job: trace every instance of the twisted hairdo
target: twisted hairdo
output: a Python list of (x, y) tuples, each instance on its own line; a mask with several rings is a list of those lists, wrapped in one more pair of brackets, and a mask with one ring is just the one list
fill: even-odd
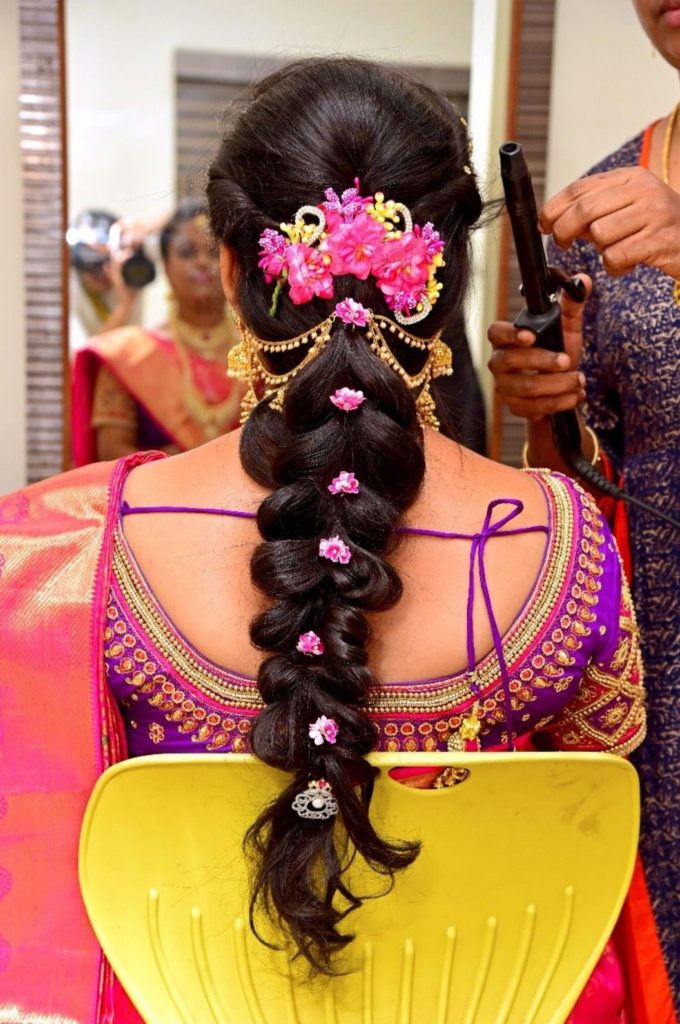
[[(418, 844), (378, 837), (368, 816), (375, 773), (364, 757), (376, 744), (376, 731), (365, 710), (369, 691), (380, 684), (367, 665), (368, 613), (392, 608), (401, 596), (403, 584), (388, 558), (396, 543), (396, 527), (420, 490), (425, 470), (422, 431), (418, 424), (414, 397), (399, 377), (373, 354), (360, 332), (337, 321), (325, 350), (288, 384), (282, 416), (264, 402), (255, 408), (241, 435), (241, 461), (249, 475), (272, 492), (260, 505), (256, 521), (263, 540), (252, 553), (251, 572), (254, 584), (269, 600), (269, 607), (251, 623), (251, 641), (266, 654), (257, 677), (265, 707), (252, 725), (252, 750), (264, 762), (292, 773), (291, 783), (251, 826), (245, 843), (255, 858), (250, 921), (256, 931), (262, 909), (316, 970), (333, 973), (333, 955), (353, 938), (337, 926), (363, 899), (349, 888), (344, 870), (354, 849), (388, 882), (417, 856)], [(468, 162), (466, 132), (452, 106), (434, 92), (387, 68), (353, 59), (305, 60), (288, 66), (257, 85), (229, 128), (209, 172), (208, 197), (213, 232), (236, 256), (236, 302), (249, 328), (262, 339), (278, 340), (304, 333), (328, 316), (335, 302), (350, 296), (379, 313), (390, 313), (374, 282), (335, 278), (336, 298), (294, 306), (284, 292), (275, 319), (268, 314), (272, 291), (257, 265), (259, 236), (263, 230), (290, 219), (299, 206), (321, 202), (327, 187), (341, 192), (359, 178), (363, 196), (378, 191), (410, 207), (415, 223), (432, 221), (445, 243), (442, 293), (431, 314), (414, 329), (426, 337), (451, 324), (459, 309), (468, 279), (468, 232), (482, 210), (474, 177), (463, 169)], [(312, 822), (300, 818), (291, 807), (293, 797), (320, 776), (330, 782), (339, 807), (339, 818)], [(319, 559), (319, 539), (338, 534), (352, 549), (348, 565)], [(311, 744), (307, 727), (322, 713), (340, 726), (336, 744)], [(350, 415), (336, 410), (328, 398), (340, 386), (362, 390), (367, 400)], [(342, 470), (353, 471), (360, 482), (360, 494), (333, 498), (327, 484)], [(301, 632), (315, 630), (326, 645), (323, 657), (306, 658), (295, 649)], [(301, 357), (298, 351), (279, 356), (275, 372), (285, 372)], [(397, 353), (404, 365), (424, 357), (410, 349)]]

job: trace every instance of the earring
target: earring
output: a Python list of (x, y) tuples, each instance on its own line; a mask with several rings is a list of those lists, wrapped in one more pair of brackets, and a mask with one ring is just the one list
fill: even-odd
[(246, 391), (242, 399), (241, 406), (240, 422), (243, 426), (258, 401), (255, 389), (257, 371), (255, 365), (253, 349), (249, 334), (240, 318), (234, 314), (234, 318), (241, 340), (229, 351), (227, 359), (227, 376), (245, 383)]

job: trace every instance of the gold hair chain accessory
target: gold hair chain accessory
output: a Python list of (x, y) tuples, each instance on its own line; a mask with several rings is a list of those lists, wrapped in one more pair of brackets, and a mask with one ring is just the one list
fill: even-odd
[[(258, 338), (237, 318), (237, 324), (242, 336), (241, 342), (230, 351), (228, 359), (228, 375), (245, 383), (246, 390), (241, 409), (241, 423), (245, 423), (253, 409), (261, 401), (268, 401), (272, 409), (281, 412), (287, 385), (321, 353), (330, 339), (333, 322), (342, 316), (334, 311), (328, 318), (308, 332), (282, 341), (267, 341)], [(441, 376), (451, 375), (453, 371), (451, 350), (441, 339), (441, 331), (428, 339), (417, 337), (387, 317), (365, 310), (367, 322), (355, 325), (366, 328), (366, 337), (372, 351), (401, 378), (409, 389), (421, 388), (415, 403), (420, 425), (439, 430), (439, 422), (435, 413), (435, 404), (430, 392), (431, 381)], [(402, 366), (388, 345), (385, 334), (392, 335), (406, 346), (428, 353), (424, 366), (417, 374), (411, 375)], [(311, 347), (294, 368), (283, 374), (275, 374), (264, 365), (260, 354), (276, 354), (295, 350), (307, 345)]]

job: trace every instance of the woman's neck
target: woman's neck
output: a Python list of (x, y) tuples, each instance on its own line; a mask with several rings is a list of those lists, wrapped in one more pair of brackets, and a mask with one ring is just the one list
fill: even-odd
[(200, 307), (190, 306), (179, 303), (177, 312), (178, 318), (186, 323), (199, 328), (208, 329), (215, 327), (223, 321), (225, 317), (225, 309), (223, 305), (212, 307)]

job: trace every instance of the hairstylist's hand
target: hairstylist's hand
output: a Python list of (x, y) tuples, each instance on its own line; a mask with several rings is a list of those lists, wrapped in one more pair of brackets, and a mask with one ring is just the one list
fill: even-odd
[(552, 235), (559, 246), (566, 249), (578, 238), (592, 242), (601, 254), (607, 272), (617, 276), (629, 273), (638, 263), (656, 267), (675, 279), (680, 278), (680, 195), (646, 169), (637, 166), (617, 169), (584, 178), (572, 183), (548, 201), (541, 210), (539, 218), (541, 231)]
[[(582, 349), (582, 327), (584, 304), (575, 302), (563, 293), (561, 297), (563, 333), (565, 349), (564, 353), (556, 353), (534, 346), (535, 334), (526, 330), (518, 330), (509, 322), (495, 322), (488, 329), (488, 338), (494, 350), (487, 364), (493, 375), (496, 391), (507, 404), (513, 414), (533, 420), (538, 420), (559, 411), (576, 408), (585, 398), (585, 377), (578, 370)], [(585, 275), (579, 275), (585, 284), (587, 296), (593, 290), (590, 278)]]

